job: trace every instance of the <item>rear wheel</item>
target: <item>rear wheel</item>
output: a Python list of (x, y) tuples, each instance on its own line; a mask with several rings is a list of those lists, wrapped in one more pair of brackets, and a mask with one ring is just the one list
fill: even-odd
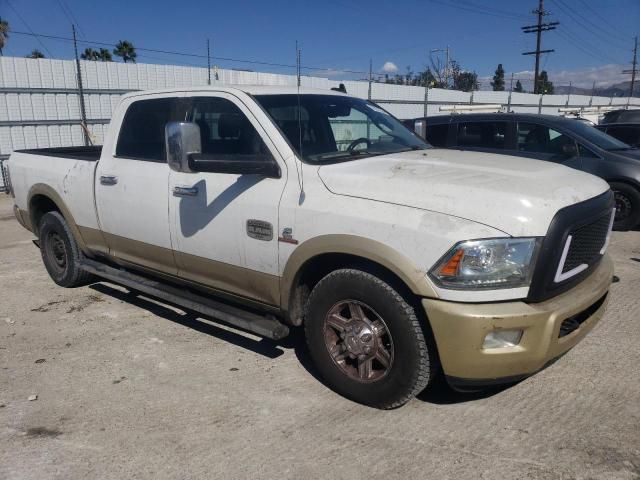
[(640, 192), (633, 187), (624, 183), (612, 182), (610, 185), (614, 193), (616, 210), (613, 228), (616, 230), (628, 230), (633, 228), (640, 223)]
[(41, 255), (45, 266), (50, 276), (56, 284), (67, 288), (82, 286), (91, 282), (92, 276), (78, 267), (82, 255), (64, 217), (59, 213), (54, 211), (45, 214), (41, 218), (38, 231), (39, 235)]
[(308, 301), (305, 319), (305, 331), (311, 355), (322, 377), (333, 390), (352, 400), (378, 408), (388, 409), (401, 406), (425, 388), (433, 376), (433, 360), (422, 328), (413, 309), (405, 299), (387, 283), (373, 275), (356, 269), (343, 269), (332, 272), (322, 279), (313, 290)]

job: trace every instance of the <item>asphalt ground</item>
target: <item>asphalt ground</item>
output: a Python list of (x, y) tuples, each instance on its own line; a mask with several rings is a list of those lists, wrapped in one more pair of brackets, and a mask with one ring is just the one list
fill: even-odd
[(315, 375), (299, 331), (280, 344), (225, 328), (105, 282), (77, 289), (60, 289), (49, 279), (30, 235), (12, 218), (10, 198), (0, 194), (0, 479), (122, 479), (126, 478), (317, 479), (635, 479), (640, 475), (640, 232), (615, 233), (610, 247), (620, 282), (612, 285), (610, 306), (604, 319), (586, 339), (547, 369), (511, 387), (473, 395), (456, 394), (441, 383), (397, 411), (381, 411), (355, 404), (330, 391)]

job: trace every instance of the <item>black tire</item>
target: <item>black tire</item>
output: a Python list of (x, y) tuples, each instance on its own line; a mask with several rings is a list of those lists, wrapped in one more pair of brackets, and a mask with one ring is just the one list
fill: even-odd
[(616, 215), (613, 227), (614, 230), (624, 231), (629, 230), (637, 226), (640, 222), (640, 191), (633, 187), (625, 183), (611, 182), (610, 186), (614, 193), (616, 202)]
[(59, 212), (54, 211), (43, 214), (38, 227), (41, 256), (46, 269), (53, 281), (60, 286), (68, 288), (83, 286), (92, 282), (92, 275), (80, 269), (79, 264), (82, 255), (64, 217)]
[[(427, 347), (424, 331), (413, 308), (398, 292), (387, 283), (374, 275), (355, 269), (341, 269), (330, 273), (315, 286), (306, 305), (305, 318), (305, 331), (310, 354), (320, 374), (330, 388), (353, 401), (382, 409), (390, 409), (402, 406), (425, 388), (435, 374), (435, 351)], [(345, 302), (360, 304), (369, 317), (379, 318), (383, 321), (387, 348), (391, 353), (387, 368), (382, 363), (375, 363), (379, 368), (375, 374), (382, 376), (374, 380), (356, 379), (345, 371), (349, 367), (359, 376), (359, 367), (346, 365), (347, 361), (359, 363), (358, 358), (365, 358), (364, 354), (354, 360), (344, 359), (344, 366), (333, 357), (329, 350), (347, 349), (348, 340), (340, 334), (339, 345), (329, 346), (327, 338), (334, 337), (339, 330), (333, 331), (326, 321), (328, 315)], [(337, 355), (352, 355), (351, 351)], [(351, 311), (349, 306), (345, 311)]]

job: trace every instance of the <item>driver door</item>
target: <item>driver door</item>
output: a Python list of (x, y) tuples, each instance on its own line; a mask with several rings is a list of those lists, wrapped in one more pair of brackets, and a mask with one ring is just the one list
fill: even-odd
[(169, 175), (169, 212), (172, 240), (179, 277), (220, 291), (271, 305), (279, 305), (278, 220), (279, 203), (286, 181), (286, 168), (273, 144), (247, 107), (235, 96), (221, 92), (215, 95), (192, 98), (187, 120), (196, 123), (200, 128), (202, 153), (213, 159), (236, 156), (237, 160), (256, 155), (277, 161), (282, 173), (280, 178), (268, 178), (258, 175), (203, 172), (189, 173), (171, 171)]

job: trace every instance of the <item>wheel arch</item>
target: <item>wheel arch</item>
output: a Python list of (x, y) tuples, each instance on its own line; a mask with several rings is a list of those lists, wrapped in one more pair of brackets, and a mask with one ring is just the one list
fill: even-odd
[(51, 186), (44, 184), (34, 184), (29, 191), (27, 204), (28, 206), (28, 217), (30, 224), (30, 230), (38, 237), (37, 231), (39, 223), (43, 215), (51, 211), (56, 211), (60, 213), (68, 225), (78, 246), (83, 253), (88, 253), (87, 249), (77, 225), (70, 211), (61, 197)]
[(375, 274), (379, 274), (392, 283), (394, 287), (418, 297), (438, 297), (426, 276), (426, 271), (420, 269), (406, 256), (389, 246), (377, 241), (360, 236), (335, 234), (317, 237), (301, 244), (288, 259), (281, 281), (281, 303), (285, 316), (292, 325), (302, 324), (303, 309), (308, 295), (315, 284), (327, 274), (339, 268), (356, 267)]

